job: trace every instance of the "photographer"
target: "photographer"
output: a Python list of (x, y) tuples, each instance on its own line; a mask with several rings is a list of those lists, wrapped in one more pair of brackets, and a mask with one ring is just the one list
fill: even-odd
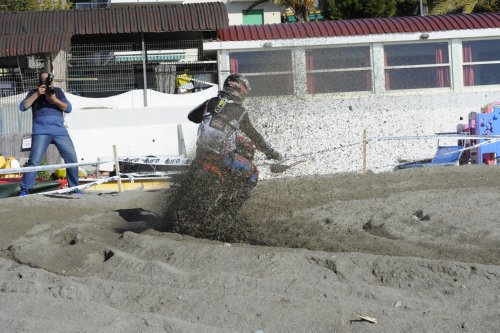
[[(77, 157), (75, 149), (64, 122), (64, 113), (70, 113), (72, 109), (71, 103), (66, 98), (64, 92), (60, 88), (52, 86), (53, 82), (53, 75), (45, 71), (39, 74), (39, 84), (38, 88), (31, 90), (21, 102), (19, 107), (22, 112), (32, 108), (32, 135), (31, 148), (29, 160), (26, 166), (39, 166), (46, 152), (48, 147), (51, 143), (55, 144), (60, 154), (66, 163), (77, 163)], [(23, 173), (20, 196), (25, 196), (29, 194), (36, 180), (37, 172)], [(78, 175), (78, 167), (66, 168), (69, 187), (79, 186)], [(73, 192), (80, 194), (83, 193), (78, 189)]]

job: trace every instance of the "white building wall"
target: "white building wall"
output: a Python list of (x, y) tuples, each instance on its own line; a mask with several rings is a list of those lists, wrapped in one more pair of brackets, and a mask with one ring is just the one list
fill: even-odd
[[(249, 1), (247, 2), (227, 2), (226, 5), (228, 13), (229, 21), (229, 25), (243, 25), (243, 17), (242, 12), (248, 8), (253, 2)], [(263, 9), (264, 13), (264, 24), (268, 24), (281, 23), (281, 16), (280, 7), (275, 4), (271, 2), (266, 2), (253, 8), (254, 9)]]
[[(247, 9), (254, 1), (226, 0), (221, 1), (219, 0), (110, 0), (110, 5), (114, 7), (119, 6), (139, 5), (158, 4), (177, 4), (175, 3), (181, 4), (215, 2), (222, 2), (226, 4), (229, 21), (229, 25), (243, 25), (243, 18), (242, 11)], [(281, 7), (271, 1), (260, 4), (252, 9), (263, 9), (264, 13), (264, 24), (281, 23)]]

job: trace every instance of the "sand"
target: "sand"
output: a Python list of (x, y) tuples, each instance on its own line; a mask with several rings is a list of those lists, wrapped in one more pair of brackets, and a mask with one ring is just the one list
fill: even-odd
[[(80, 197), (52, 197), (36, 195), (25, 198), (9, 198), (0, 200), (0, 332), (370, 332), (500, 332), (500, 167), (460, 166), (409, 170), (377, 174), (343, 174), (276, 179), (260, 182), (243, 208), (242, 215), (249, 236), (245, 243), (228, 243), (157, 231), (153, 227), (162, 222), (163, 209), (168, 201), (168, 191), (130, 191), (122, 193), (89, 193)], [(375, 318), (377, 323), (360, 320), (358, 314)]]

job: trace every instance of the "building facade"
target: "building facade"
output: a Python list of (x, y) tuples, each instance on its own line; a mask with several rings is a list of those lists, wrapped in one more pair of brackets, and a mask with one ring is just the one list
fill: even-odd
[(278, 142), (278, 148), (292, 157), (306, 156), (311, 162), (298, 165), (289, 174), (301, 174), (358, 171), (363, 170), (363, 133), (365, 129), (370, 139), (383, 139), (368, 145), (367, 160), (369, 169), (376, 171), (390, 170), (401, 161), (432, 157), (437, 145), (437, 140), (390, 140), (391, 137), (422, 136), (445, 132), (455, 132), (458, 124), (467, 121), (470, 112), (478, 112), (484, 104), (500, 99), (500, 13), (358, 20), (240, 27), (232, 26), (218, 30), (218, 41), (204, 43), (205, 52), (217, 52), (219, 64), (219, 81), (232, 72), (243, 72), (250, 80), (253, 96), (247, 102), (249, 109), (254, 110), (255, 120), (272, 142)]
[(101, 8), (148, 5), (169, 4), (191, 4), (196, 3), (219, 2), (223, 3), (227, 8), (229, 23), (231, 25), (245, 25), (281, 23), (281, 16), (284, 11), (281, 7), (271, 1), (262, 2), (245, 0), (190, 0), (76, 0), (75, 5), (76, 9), (95, 8)]

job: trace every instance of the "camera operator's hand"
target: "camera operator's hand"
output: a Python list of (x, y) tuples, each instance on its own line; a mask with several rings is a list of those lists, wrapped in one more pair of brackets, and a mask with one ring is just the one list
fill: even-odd
[(44, 85), (42, 85), (38, 87), (37, 91), (37, 95), (40, 96), (45, 94), (46, 92), (46, 86)]
[(56, 103), (58, 100), (55, 94), (51, 94), (45, 93), (46, 99), (48, 101), (51, 103), (56, 104)]
[(58, 107), (59, 111), (63, 112), (67, 110), (68, 104), (67, 104), (59, 99), (56, 94), (55, 92), (51, 93), (47, 93), (46, 91), (45, 96), (46, 99), (49, 103), (53, 104)]

